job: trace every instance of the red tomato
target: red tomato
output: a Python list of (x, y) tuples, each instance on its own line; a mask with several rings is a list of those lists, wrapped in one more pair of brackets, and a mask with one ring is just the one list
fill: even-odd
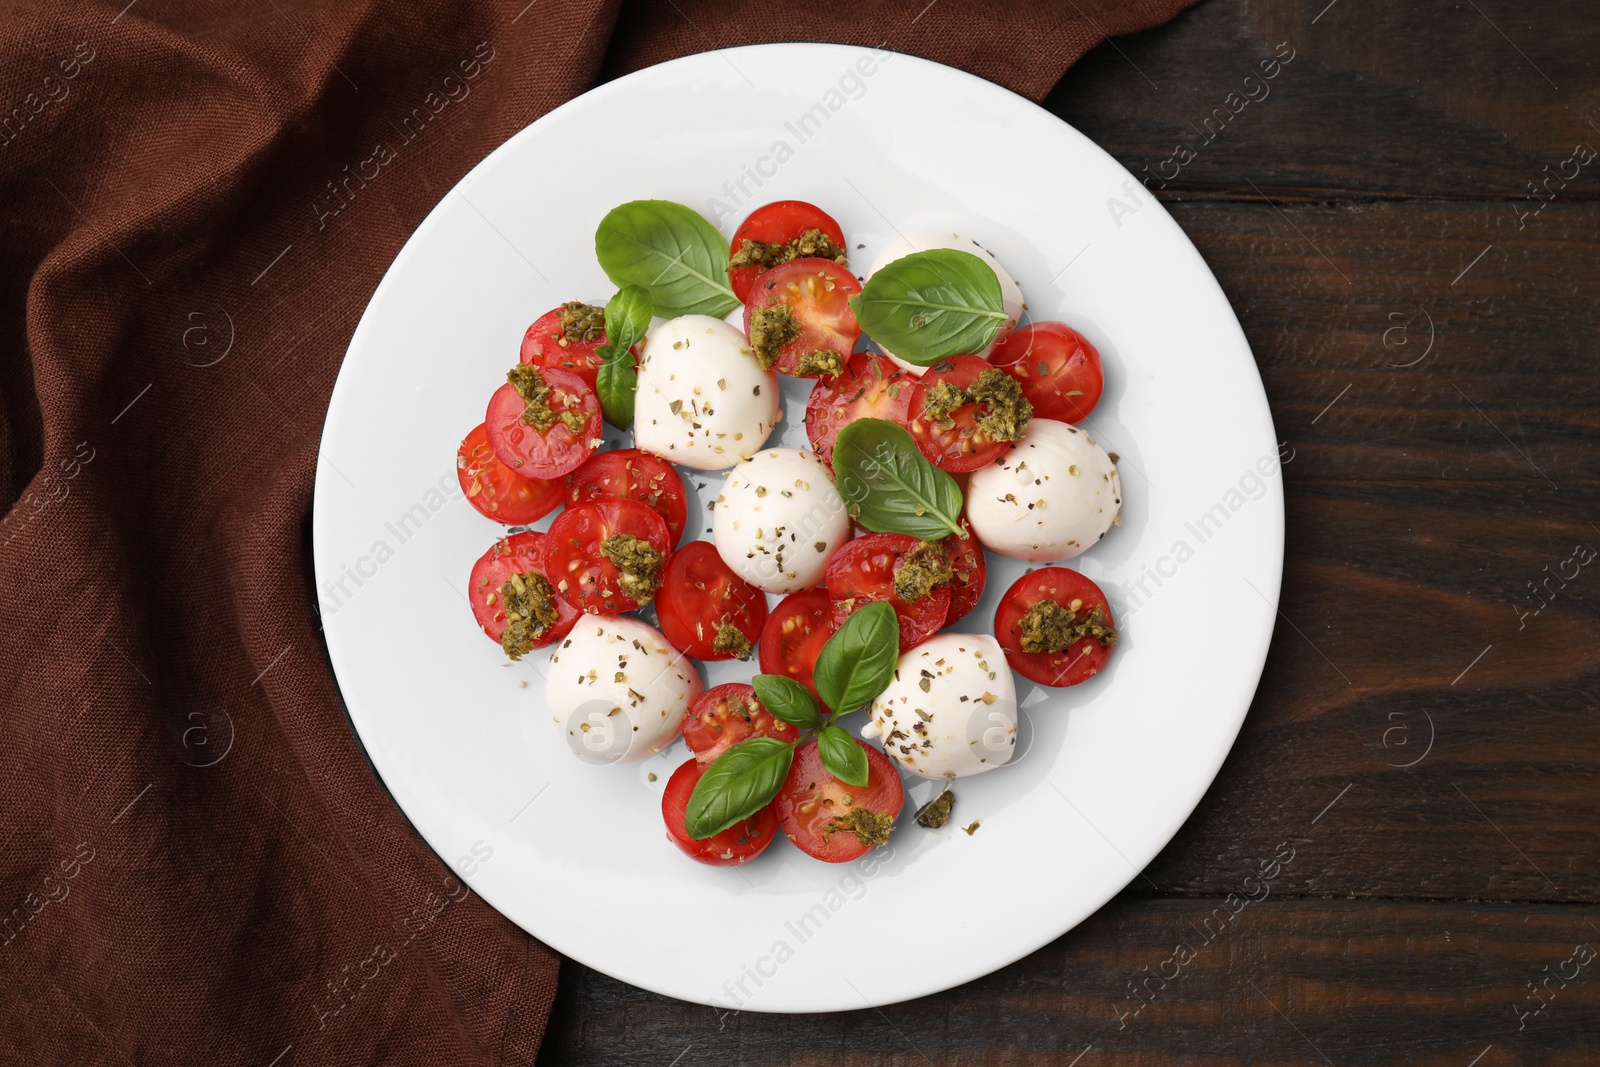
[[(516, 575), (525, 578), (529, 575), (537, 575), (549, 580), (543, 556), (546, 535), (535, 532), (522, 532), (497, 541), (474, 565), (469, 578), (469, 601), (480, 628), (492, 640), (500, 644), (508, 623), (501, 595), (502, 588)], [(582, 613), (556, 595), (553, 599), (558, 621), (530, 643), (531, 648), (543, 647), (566, 636)]]
[[(1104, 594), (1093, 581), (1066, 567), (1046, 567), (1021, 576), (1004, 594), (996, 611), (995, 632), (1010, 664), (1020, 675), (1046, 686), (1061, 687), (1075, 685), (1098, 673), (1110, 656), (1115, 638), (1114, 619)], [(1031, 608), (1050, 601), (1080, 620), (1089, 619), (1111, 633), (1107, 641), (1088, 635), (1057, 651), (1025, 652), (1022, 642), (1022, 621)]]
[(798, 741), (799, 731), (794, 725), (776, 719), (760, 704), (751, 685), (743, 683), (726, 683), (706, 691), (692, 704), (684, 720), (683, 735), (687, 745), (702, 765), (709, 765), (725, 750), (740, 742), (753, 737), (772, 737), (785, 741)]
[(734, 866), (748, 862), (768, 847), (776, 837), (777, 819), (773, 804), (769, 805), (750, 817), (707, 839), (697, 841), (690, 837), (685, 827), (686, 810), (694, 788), (706, 769), (692, 758), (679, 767), (670, 777), (663, 794), (662, 811), (670, 840), (685, 854), (699, 862), (719, 866)]
[(952, 535), (942, 541), (955, 575), (950, 583), (951, 600), (944, 626), (950, 626), (966, 615), (975, 607), (982, 595), (986, 584), (986, 560), (983, 548), (974, 536), (963, 538)]
[(721, 558), (713, 543), (695, 540), (672, 555), (655, 601), (661, 630), (673, 646), (700, 660), (725, 660), (737, 657), (732, 649), (717, 650), (715, 646), (721, 627), (729, 624), (753, 647), (760, 637), (768, 612), (765, 594), (735, 574)]
[(1077, 424), (1092, 412), (1104, 390), (1104, 372), (1101, 358), (1095, 347), (1077, 331), (1061, 322), (1033, 323), (1010, 333), (995, 346), (989, 357), (989, 362), (1020, 382), (1024, 396), (1033, 406), (1036, 417)]
[(516, 473), (524, 477), (556, 479), (576, 469), (594, 452), (601, 442), (601, 408), (595, 392), (577, 374), (557, 369), (546, 369), (536, 372), (552, 390), (546, 402), (553, 413), (578, 412), (583, 418), (580, 431), (576, 433), (562, 420), (555, 421), (543, 433), (522, 419), (527, 405), (515, 386), (508, 382), (496, 391), (489, 402), (486, 419), (488, 440), (496, 456)]
[(805, 421), (808, 437), (814, 450), (831, 466), (831, 454), (838, 434), (845, 425), (863, 418), (883, 419), (903, 426), (907, 423), (911, 396), (916, 380), (907, 372), (886, 358), (872, 353), (858, 353), (849, 357), (843, 373), (836, 378), (820, 380), (811, 392), (806, 408)]
[(577, 375), (592, 389), (596, 388), (597, 373), (604, 360), (596, 354), (596, 349), (607, 342), (605, 332), (601, 329), (597, 337), (591, 332), (588, 340), (578, 337), (567, 337), (561, 329), (561, 315), (564, 308), (558, 307), (537, 319), (527, 330), (521, 344), (520, 362), (542, 368), (554, 368), (568, 371)]
[(927, 458), (942, 469), (952, 472), (970, 472), (988, 465), (1009, 451), (1012, 442), (993, 438), (979, 422), (990, 412), (987, 405), (973, 402), (963, 403), (943, 419), (935, 420), (925, 415), (925, 403), (936, 385), (942, 381), (963, 389), (973, 386), (982, 372), (991, 369), (987, 361), (972, 355), (956, 355), (933, 364), (912, 392), (908, 427), (919, 448)]
[(758, 648), (761, 673), (787, 675), (801, 682), (816, 696), (813, 668), (822, 647), (837, 628), (832, 617), (832, 607), (825, 589), (819, 588), (792, 593), (784, 597), (772, 611), (763, 629)]
[[(843, 232), (838, 223), (819, 208), (804, 201), (792, 200), (772, 203), (755, 210), (737, 229), (730, 245), (730, 258), (740, 250), (747, 239), (769, 244), (787, 244), (811, 229), (821, 230), (838, 246), (844, 247)], [(737, 298), (743, 303), (763, 269), (757, 266), (729, 268), (730, 283)]]
[(761, 275), (746, 300), (744, 319), (746, 334), (755, 346), (759, 334), (751, 332), (759, 312), (782, 305), (787, 307), (794, 326), (799, 329), (778, 348), (774, 368), (780, 372), (797, 377), (820, 377), (821, 371), (800, 372), (802, 359), (814, 352), (826, 350), (837, 352), (841, 360), (847, 360), (862, 332), (848, 298), (861, 292), (861, 284), (848, 268), (825, 259), (802, 258), (775, 267)]
[(788, 775), (772, 806), (776, 809), (783, 832), (806, 854), (828, 862), (844, 862), (856, 859), (887, 838), (889, 826), (903, 807), (904, 795), (900, 776), (888, 758), (876, 748), (856, 740), (868, 756), (869, 778), (865, 787), (854, 787), (835, 778), (823, 767), (816, 741), (811, 741), (797, 750)]
[(597, 499), (632, 499), (647, 504), (666, 521), (674, 546), (681, 537), (687, 521), (686, 491), (679, 475), (669, 462), (636, 449), (615, 449), (594, 455), (574, 472), (568, 480), (567, 498), (570, 503), (582, 503)]
[[(658, 588), (672, 548), (666, 522), (645, 504), (632, 500), (599, 500), (567, 507), (554, 521), (549, 530), (545, 552), (546, 572), (560, 596), (587, 613), (608, 615), (633, 610), (652, 600)], [(628, 537), (643, 543), (659, 557), (655, 569), (621, 566), (610, 554), (626, 546), (614, 543), (608, 551), (607, 544), (616, 537)]]
[(523, 477), (510, 469), (496, 457), (488, 442), (486, 426), (480, 423), (463, 441), (458, 450), (457, 470), (458, 480), (469, 503), (483, 515), (507, 525), (520, 525), (534, 522), (560, 505), (565, 492), (565, 482), (559, 479), (546, 480)]
[(852, 540), (837, 550), (828, 562), (825, 577), (828, 598), (832, 603), (833, 620), (836, 628), (864, 603), (885, 599), (892, 605), (899, 619), (900, 649), (902, 653), (914, 647), (944, 625), (950, 609), (952, 591), (948, 582), (938, 585), (914, 600), (906, 601), (894, 592), (895, 576), (909, 555), (923, 544), (919, 539), (903, 534), (879, 533)]

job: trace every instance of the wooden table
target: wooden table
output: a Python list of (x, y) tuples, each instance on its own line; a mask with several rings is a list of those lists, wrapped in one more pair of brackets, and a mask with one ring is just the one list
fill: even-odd
[[(728, 1064), (1393, 1065), (1454, 1067), (1600, 1063), (1600, 516), (1600, 310), (1600, 14), (1588, 5), (1475, 0), (1453, 3), (1207, 1), (1164, 28), (1102, 46), (1066, 75), (1048, 105), (1150, 183), (1215, 271), (1254, 346), (1281, 440), (1287, 441), (1287, 557), (1279, 623), (1256, 701), (1227, 765), (1183, 831), (1119, 897), (1066, 936), (1003, 971), (950, 992), (881, 1010), (803, 1017), (725, 1014), (655, 996), (568, 963), (541, 1064), (676, 1065)], [(1245, 79), (1283, 43), (1294, 58), (1266, 83)], [(1251, 875), (1285, 848), (1293, 855), (1264, 895)]]

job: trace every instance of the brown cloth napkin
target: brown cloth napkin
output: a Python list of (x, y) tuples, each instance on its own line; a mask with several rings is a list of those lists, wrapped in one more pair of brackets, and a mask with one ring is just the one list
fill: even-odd
[[(555, 988), (558, 960), (457, 882), (474, 857), (435, 857), (386, 798), (343, 715), (321, 647), (309, 570), (309, 510), (320, 428), (336, 371), (363, 306), (403, 241), (465, 171), (520, 128), (599, 81), (689, 52), (766, 40), (839, 40), (921, 54), (967, 69), (1037, 99), (1101, 36), (1158, 25), (1194, 0), (1045, 0), (752, 4), (721, 0), (409, 0), (56, 0), (0, 3), (0, 493), (0, 686), (6, 735), (0, 749), (0, 1061), (39, 1065), (529, 1064), (536, 1058)], [(353, 198), (330, 199), (334, 184), (396, 136), (392, 123), (422, 105), (435, 112), (420, 135)]]

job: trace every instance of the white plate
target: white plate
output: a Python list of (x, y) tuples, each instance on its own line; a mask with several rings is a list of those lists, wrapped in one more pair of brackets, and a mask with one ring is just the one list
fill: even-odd
[[(356, 729), (389, 790), (426, 840), (489, 903), (555, 950), (627, 982), (689, 1001), (761, 1011), (827, 1011), (881, 1005), (946, 989), (1004, 966), (1060, 936), (1112, 897), (1176, 832), (1210, 784), (1240, 728), (1265, 659), (1281, 576), (1283, 522), (1276, 439), (1253, 357), (1225, 297), (1186, 236), (1123, 168), (1081, 135), (1029, 102), (967, 74), (915, 58), (840, 46), (793, 43), (689, 56), (603, 85), (524, 129), (470, 172), (417, 229), (378, 288), (353, 338), (328, 410), (316, 483), (313, 551), (329, 654)], [(902, 820), (886, 856), (838, 866), (817, 863), (780, 841), (746, 869), (707, 868), (686, 860), (664, 838), (658, 796), (683, 747), (644, 762), (597, 767), (576, 760), (542, 704), (542, 655), (513, 666), (474, 626), (464, 590), (469, 567), (500, 533), (462, 500), (453, 472), (456, 444), (479, 421), (532, 319), (567, 298), (603, 302), (612, 289), (592, 256), (594, 226), (610, 207), (635, 198), (675, 199), (712, 215), (726, 234), (755, 205), (788, 197), (815, 201), (842, 222), (859, 270), (898, 229), (946, 228), (979, 238), (1020, 281), (1034, 318), (1068, 320), (1100, 346), (1109, 387), (1088, 428), (1121, 458), (1125, 524), (1074, 564), (1107, 589), (1123, 637), (1106, 673), (1072, 690), (1019, 686), (1026, 719), (1016, 765), (957, 784), (956, 819), (937, 833)], [(961, 628), (990, 630), (996, 601), (1022, 568), (992, 556), (988, 595)], [(803, 383), (788, 382), (782, 444), (804, 446)], [(938, 787), (915, 779), (907, 812)], [(729, 680), (741, 667), (720, 665), (709, 681)]]

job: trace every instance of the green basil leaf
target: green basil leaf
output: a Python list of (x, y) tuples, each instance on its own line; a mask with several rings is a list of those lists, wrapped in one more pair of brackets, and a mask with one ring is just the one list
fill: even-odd
[(704, 314), (721, 317), (741, 305), (728, 283), (728, 243), (709, 221), (688, 207), (668, 201), (644, 200), (623, 204), (609, 212), (600, 223), (595, 236), (596, 255), (607, 276), (618, 286), (640, 285), (649, 291), (656, 313), (667, 319), (688, 314)]
[(775, 718), (803, 729), (813, 729), (821, 726), (821, 715), (812, 694), (800, 683), (787, 675), (757, 674), (751, 681), (757, 699)]
[(820, 732), (817, 739), (820, 757), (825, 770), (839, 780), (856, 787), (865, 787), (869, 779), (869, 767), (866, 753), (850, 734), (838, 726), (829, 725)]
[(926, 366), (951, 355), (980, 352), (991, 342), (1006, 319), (1000, 283), (993, 269), (975, 254), (953, 249), (936, 249), (908, 254), (875, 271), (850, 303), (862, 328), (873, 340), (903, 360)]
[(597, 346), (596, 353), (604, 360), (597, 374), (597, 390), (605, 418), (618, 428), (627, 429), (632, 424), (637, 383), (636, 361), (629, 349), (643, 338), (649, 327), (653, 311), (649, 292), (641, 286), (624, 286), (609, 300), (605, 308), (606, 345)]
[(793, 758), (794, 744), (760, 736), (746, 740), (731, 747), (714, 761), (697, 783), (686, 806), (685, 825), (689, 836), (697, 841), (707, 839), (756, 813), (773, 799), (784, 782)]
[(961, 489), (950, 475), (934, 466), (922, 454), (906, 430), (890, 421), (868, 418), (849, 423), (838, 435), (833, 454), (836, 483), (851, 515), (863, 526), (871, 531), (903, 533), (929, 541), (964, 532), (960, 517), (963, 501)]
[(825, 644), (818, 656), (814, 669), (814, 682), (823, 701), (837, 713), (853, 712), (876, 698), (891, 682), (899, 657), (899, 622), (892, 605), (886, 601), (875, 601), (854, 612)]

